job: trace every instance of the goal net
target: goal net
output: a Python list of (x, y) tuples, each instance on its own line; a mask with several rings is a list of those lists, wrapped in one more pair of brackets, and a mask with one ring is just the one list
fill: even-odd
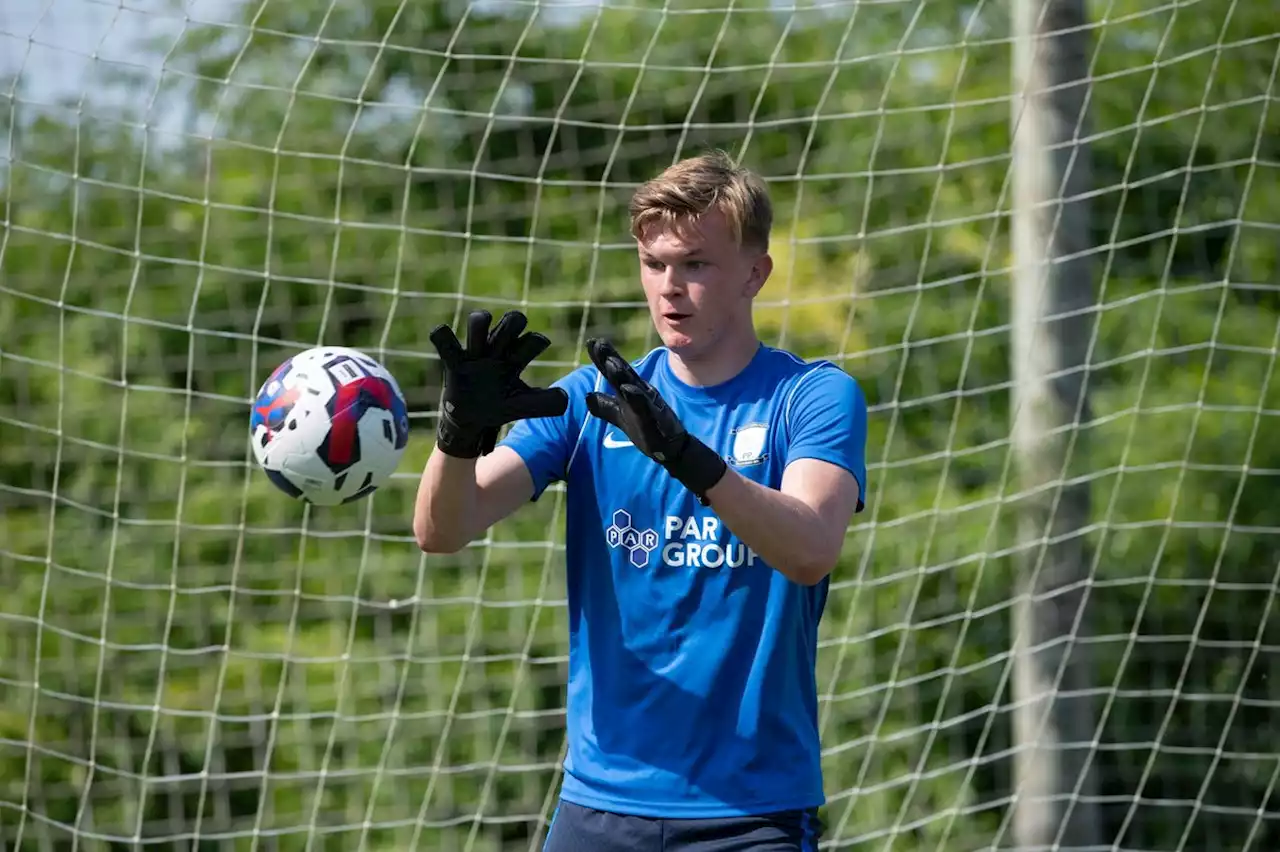
[[(824, 849), (970, 850), (1017, 844), (1014, 815), (1031, 742), (1015, 724), (1015, 617), (1027, 559), (1015, 529), (1023, 496), (1011, 437), (1013, 37), (1009, 3), (843, 0), (794, 6), (745, 0), (436, 3), (401, 0), (43, 0), (0, 12), (0, 800), (0, 846), (13, 850), (537, 850), (561, 782), (566, 634), (561, 490), (525, 508), (454, 557), (423, 556), (409, 531), (417, 476), (431, 449), (441, 373), (426, 333), (476, 307), (521, 309), (554, 343), (527, 378), (545, 385), (585, 361), (585, 338), (608, 333), (633, 358), (657, 344), (640, 295), (624, 210), (630, 189), (679, 157), (721, 146), (766, 177), (776, 202), (775, 270), (756, 311), (765, 342), (836, 362), (861, 382), (870, 403), (868, 508), (851, 523), (822, 626), (818, 676), (826, 790)], [(1270, 4), (1232, 0), (1094, 1), (1078, 73), (1089, 78), (1089, 191), (1086, 370), (1091, 405), (1070, 428), (1071, 455), (1055, 481), (1087, 490), (1079, 623), (1048, 624), (1058, 650), (1080, 655), (1083, 678), (1057, 690), (1083, 700), (1086, 735), (1059, 745), (1090, 773), (1054, 781), (1065, 799), (1042, 807), (1088, 814), (1101, 849), (1275, 849), (1280, 841), (1278, 628), (1280, 388), (1273, 379), (1280, 326), (1280, 114), (1275, 85), (1280, 36)], [(246, 439), (250, 396), (285, 356), (319, 343), (358, 347), (385, 362), (406, 392), (414, 429), (399, 475), (366, 501), (314, 511), (281, 495), (256, 468)], [(1072, 764), (1043, 750), (1042, 777)]]

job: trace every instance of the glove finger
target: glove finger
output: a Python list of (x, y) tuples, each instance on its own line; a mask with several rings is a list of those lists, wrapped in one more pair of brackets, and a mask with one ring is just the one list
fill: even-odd
[(506, 357), (506, 361), (516, 369), (517, 373), (521, 372), (549, 347), (551, 342), (546, 336), (536, 332), (530, 332), (520, 337), (511, 347)]
[(661, 429), (666, 431), (668, 427), (668, 422), (671, 416), (666, 401), (650, 385), (643, 383), (639, 385), (628, 383), (619, 387), (619, 394), (626, 406), (657, 425)]
[(429, 339), (435, 347), (443, 364), (448, 368), (452, 368), (462, 361), (465, 354), (460, 342), (450, 326), (442, 324), (435, 327), (429, 335)]
[(622, 412), (618, 397), (598, 392), (589, 392), (586, 396), (586, 402), (589, 413), (597, 418), (605, 421), (618, 428), (622, 429)]
[(489, 336), (489, 348), (491, 353), (499, 357), (505, 357), (510, 348), (519, 337), (527, 325), (527, 318), (519, 311), (508, 311), (501, 318)]
[(482, 356), (486, 351), (488, 344), (488, 331), (492, 316), (487, 310), (477, 310), (470, 313), (468, 319), (467, 354), (473, 356)]
[(616, 388), (625, 383), (638, 384), (644, 383), (623, 356), (617, 350), (610, 341), (593, 339), (588, 342), (588, 350), (590, 358), (610, 384)]
[(643, 387), (632, 383), (625, 383), (619, 386), (619, 395), (624, 403), (629, 407), (639, 411), (643, 411), (648, 408), (649, 399)]
[(593, 364), (607, 377), (606, 368), (609, 358), (618, 354), (611, 342), (607, 340), (593, 338), (588, 340), (586, 345), (589, 357)]
[(484, 430), (481, 434), (479, 441), (479, 452), (482, 456), (491, 453), (495, 448), (499, 433), (499, 428), (495, 427)]
[(548, 388), (523, 391), (507, 399), (504, 404), (504, 419), (510, 421), (533, 418), (556, 417), (563, 415), (568, 408), (568, 394), (561, 388)]

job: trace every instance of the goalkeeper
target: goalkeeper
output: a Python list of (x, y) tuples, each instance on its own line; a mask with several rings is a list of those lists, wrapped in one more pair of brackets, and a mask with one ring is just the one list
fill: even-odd
[[(547, 852), (674, 850), (807, 850), (816, 848), (823, 795), (815, 669), (818, 624), (846, 531), (865, 494), (866, 402), (857, 382), (831, 362), (809, 362), (760, 342), (751, 305), (770, 275), (771, 202), (760, 179), (717, 152), (678, 162), (638, 190), (629, 205), (643, 291), (662, 346), (631, 363), (603, 339), (587, 342), (590, 363), (546, 388), (529, 388), (519, 375), (550, 343), (510, 311), (491, 329), (487, 312), (472, 313), (464, 346), (445, 325), (430, 334), (444, 365), (445, 386), (436, 446), (422, 475), (414, 514), (414, 535), (424, 552), (455, 552), (558, 480), (566, 483), (569, 652), (567, 699), (568, 750), (560, 799), (547, 839)], [(516, 423), (500, 443), (499, 428)]]

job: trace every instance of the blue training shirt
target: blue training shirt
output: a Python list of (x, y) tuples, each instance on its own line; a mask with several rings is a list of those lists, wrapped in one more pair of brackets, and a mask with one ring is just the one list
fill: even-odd
[[(568, 752), (561, 795), (566, 801), (606, 811), (670, 818), (715, 818), (823, 805), (815, 668), (818, 625), (827, 599), (828, 581), (805, 588), (772, 569), (657, 463), (642, 454), (619, 431), (586, 411), (588, 391), (614, 392), (592, 364), (556, 381), (571, 397), (562, 417), (519, 421), (502, 442), (523, 457), (535, 485), (535, 501), (554, 480), (567, 482), (567, 587), (570, 647), (567, 692)], [(672, 374), (666, 348), (655, 349), (633, 365), (665, 398), (692, 434), (723, 454), (735, 471), (752, 480), (778, 489), (786, 464), (805, 457), (831, 462), (852, 472), (865, 496), (866, 402), (857, 381), (831, 362), (804, 362), (786, 351), (762, 345), (746, 369), (722, 385), (691, 387)]]

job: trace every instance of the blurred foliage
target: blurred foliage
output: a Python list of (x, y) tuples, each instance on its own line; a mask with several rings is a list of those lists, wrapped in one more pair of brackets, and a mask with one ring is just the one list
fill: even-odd
[[(456, 558), (422, 557), (408, 533), (416, 476), (429, 453), (440, 377), (425, 332), (475, 306), (521, 306), (555, 344), (528, 377), (546, 384), (582, 361), (585, 337), (608, 332), (636, 356), (655, 343), (639, 296), (624, 217), (628, 190), (676, 158), (713, 145), (727, 147), (769, 178), (777, 201), (776, 272), (758, 309), (766, 341), (839, 362), (862, 382), (872, 406), (869, 510), (852, 526), (824, 625), (820, 670), (830, 839), (847, 848), (969, 850), (1003, 842), (1010, 788), (1007, 674), (1012, 587), (1008, 320), (1009, 25), (1002, 6), (915, 2), (805, 7), (785, 14), (767, 3), (639, 2), (622, 7), (295, 0), (246, 6), (238, 25), (189, 25), (169, 58), (167, 83), (151, 111), (29, 104), (20, 85), (1, 111), (7, 137), (0, 264), (0, 831), (5, 849), (524, 849), (538, 842), (554, 802), (563, 729), (564, 627), (560, 492), (531, 505)], [(1089, 365), (1095, 419), (1081, 429), (1071, 472), (1092, 484), (1091, 654), (1101, 724), (1095, 756), (1107, 843), (1140, 850), (1276, 849), (1276, 624), (1277, 347), (1280, 120), (1274, 100), (1278, 37), (1270, 4), (1209, 0), (1161, 5), (1115, 0), (1093, 33), (1092, 149), (1099, 308)], [(321, 513), (282, 498), (254, 468), (246, 441), (247, 402), (267, 372), (293, 350), (319, 342), (360, 347), (384, 360), (405, 388), (416, 428), (400, 476), (365, 502)], [(187, 109), (184, 135), (160, 132)]]

